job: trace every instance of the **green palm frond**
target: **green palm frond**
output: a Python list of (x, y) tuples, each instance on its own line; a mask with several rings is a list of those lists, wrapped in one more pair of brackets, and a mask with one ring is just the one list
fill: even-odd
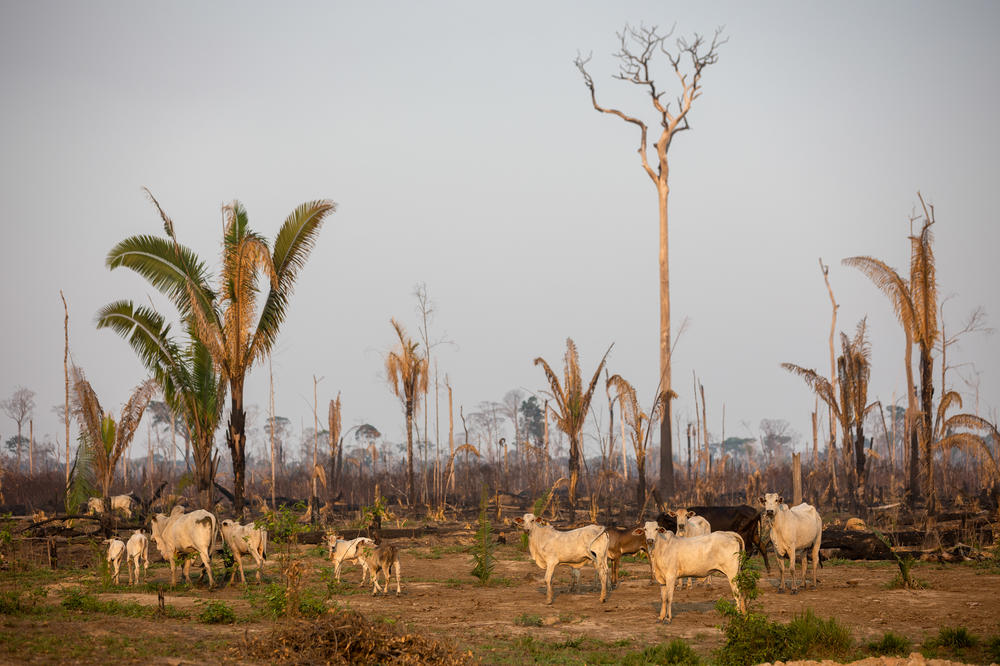
[(136, 272), (172, 301), (184, 319), (188, 318), (196, 306), (205, 316), (214, 316), (212, 307), (216, 296), (209, 286), (209, 277), (205, 265), (193, 251), (169, 239), (146, 235), (128, 237), (116, 245), (109, 253), (106, 260), (107, 267), (112, 270), (121, 267), (126, 267)]
[(65, 508), (68, 513), (75, 513), (80, 505), (86, 503), (90, 497), (98, 495), (99, 491), (96, 486), (93, 462), (92, 451), (84, 432), (81, 430), (78, 440), (78, 444), (65, 499)]
[(317, 238), (325, 217), (337, 210), (333, 201), (319, 200), (301, 204), (284, 222), (275, 239), (271, 263), (273, 267), (276, 284), (270, 291), (264, 304), (253, 340), (252, 359), (258, 360), (264, 357), (273, 347), (280, 325), (284, 320), (295, 279), (305, 264)]

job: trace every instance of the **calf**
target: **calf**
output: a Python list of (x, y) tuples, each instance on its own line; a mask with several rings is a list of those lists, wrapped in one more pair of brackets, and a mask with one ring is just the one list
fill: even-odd
[[(749, 505), (740, 505), (736, 506), (692, 506), (687, 509), (706, 519), (710, 525), (712, 531), (732, 531), (738, 533), (742, 537), (747, 548), (748, 554), (753, 555), (755, 551), (761, 553), (766, 569), (770, 573), (770, 566), (767, 554), (760, 541), (761, 527), (761, 511)], [(656, 517), (656, 522), (668, 530), (675, 531), (677, 527), (676, 519), (665, 513), (661, 513)]]
[(579, 582), (579, 568), (589, 563), (593, 564), (601, 583), (601, 602), (606, 601), (608, 569), (607, 565), (609, 537), (606, 529), (598, 525), (591, 525), (564, 532), (558, 531), (541, 518), (537, 518), (531, 513), (527, 513), (521, 518), (515, 518), (514, 522), (522, 529), (528, 533), (530, 554), (540, 568), (545, 569), (545, 579), (547, 591), (546, 603), (552, 605), (553, 595), (551, 581), (555, 568), (559, 565), (567, 565), (573, 568), (574, 580), (574, 588)]
[[(385, 595), (388, 591), (391, 571), (395, 569), (396, 585), (396, 596), (400, 595), (400, 567), (397, 548), (390, 544), (383, 544), (375, 545), (369, 543), (362, 544), (359, 550), (367, 571), (371, 573), (373, 584), (373, 597), (381, 590)], [(378, 576), (381, 571), (385, 577), (385, 583), (384, 588), (379, 585)]]
[(783, 593), (785, 585), (785, 570), (783, 558), (787, 556), (790, 560), (791, 576), (791, 590), (793, 594), (797, 593), (795, 574), (796, 551), (802, 549), (802, 585), (806, 588), (806, 549), (811, 548), (814, 575), (813, 584), (814, 589), (818, 586), (817, 573), (822, 534), (822, 520), (814, 506), (804, 503), (791, 508), (783, 502), (783, 498), (777, 493), (768, 493), (759, 499), (764, 506), (764, 512), (772, 521), (770, 537), (778, 559), (781, 574), (778, 592)]
[[(257, 582), (261, 581), (261, 569), (267, 557), (266, 549), (267, 543), (267, 530), (263, 528), (258, 528), (253, 525), (242, 525), (235, 521), (227, 519), (221, 522), (220, 530), (223, 541), (227, 544), (239, 569), (242, 584), (246, 582), (242, 560), (242, 555), (250, 555), (257, 563), (256, 575)], [(234, 567), (229, 583), (233, 581), (236, 571)]]
[(115, 585), (120, 584), (119, 575), (121, 562), (125, 553), (125, 543), (118, 539), (106, 539), (105, 542), (109, 544), (107, 556), (107, 561), (113, 568), (112, 577)]
[(342, 540), (336, 533), (327, 533), (326, 538), (329, 556), (335, 567), (335, 578), (339, 583), (341, 576), (341, 570), (345, 561), (356, 561), (362, 566), (362, 586), (365, 582), (368, 574), (368, 568), (365, 558), (361, 556), (360, 546), (366, 545), (375, 546), (374, 541), (367, 537), (360, 537), (349, 540)]
[(744, 613), (745, 605), (735, 581), (740, 565), (740, 556), (744, 549), (743, 539), (737, 533), (724, 531), (696, 537), (680, 538), (655, 522), (646, 522), (644, 528), (637, 528), (633, 533), (645, 535), (654, 577), (661, 587), (661, 606), (659, 620), (672, 621), (672, 600), (677, 578), (684, 576), (703, 577), (714, 571), (719, 571), (727, 577), (739, 610)]
[(619, 562), (623, 556), (637, 553), (645, 550), (646, 545), (644, 537), (633, 534), (633, 528), (608, 527), (607, 532), (609, 539), (607, 554), (607, 558), (610, 565), (611, 583), (613, 588), (617, 586)]
[[(126, 556), (130, 585), (138, 584), (140, 577), (140, 563), (144, 563), (144, 570), (148, 581), (148, 567), (149, 563), (148, 548), (148, 540), (141, 530), (136, 530), (131, 536), (126, 544)], [(133, 577), (133, 567), (134, 569), (134, 580)]]
[[(199, 554), (208, 576), (210, 587), (214, 587), (214, 579), (212, 574), (210, 558), (215, 546), (215, 535), (217, 531), (217, 522), (215, 516), (209, 512), (201, 509), (186, 514), (183, 507), (176, 506), (169, 516), (158, 514), (151, 520), (152, 536), (161, 555), (171, 564), (171, 585), (176, 585), (176, 555), (195, 552)], [(184, 564), (184, 575), (187, 582), (191, 584), (190, 573), (191, 559), (186, 558)]]

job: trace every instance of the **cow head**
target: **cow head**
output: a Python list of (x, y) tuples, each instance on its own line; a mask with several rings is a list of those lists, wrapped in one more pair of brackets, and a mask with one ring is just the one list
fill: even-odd
[(164, 539), (164, 531), (169, 520), (168, 516), (161, 513), (155, 515), (151, 520), (151, 535), (156, 544), (159, 551), (166, 559), (167, 551)]
[(784, 505), (783, 497), (777, 493), (767, 493), (758, 499), (764, 507), (764, 513), (769, 517), (773, 517), (776, 512), (780, 510)]
[(655, 542), (657, 538), (667, 538), (674, 535), (671, 532), (665, 528), (660, 526), (654, 521), (646, 521), (643, 528), (634, 530), (636, 534), (645, 534), (647, 545), (652, 546)]
[(521, 529), (526, 532), (530, 531), (531, 525), (536, 524), (542, 526), (549, 524), (542, 519), (537, 517), (532, 513), (525, 513), (523, 517), (515, 518), (513, 522)]
[(688, 518), (695, 516), (696, 514), (692, 511), (685, 509), (679, 509), (675, 511), (669, 509), (666, 514), (676, 519), (677, 527), (676, 534), (679, 536), (685, 536), (686, 532)]

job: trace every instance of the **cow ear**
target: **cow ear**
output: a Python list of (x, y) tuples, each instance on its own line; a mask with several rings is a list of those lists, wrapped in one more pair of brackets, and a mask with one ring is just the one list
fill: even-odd
[(666, 513), (668, 516), (672, 517), (676, 517), (677, 515), (675, 511), (671, 510), (667, 510)]
[(761, 504), (765, 504), (765, 499), (763, 496), (759, 496), (758, 498), (758, 502)]
[(692, 517), (696, 515), (695, 512), (688, 510), (687, 512), (687, 516), (688, 518)]
[(633, 536), (634, 535), (640, 536), (645, 534), (645, 530), (642, 528), (635, 528), (632, 532)]
[(665, 533), (667, 530), (663, 527), (661, 526), (657, 528), (657, 532), (661, 534)]
[(547, 520), (540, 518), (536, 518), (534, 521), (535, 523), (543, 526), (547, 526), (549, 524)]
[(783, 504), (784, 502), (784, 500), (782, 496), (779, 496), (777, 500), (777, 501), (779, 504)]

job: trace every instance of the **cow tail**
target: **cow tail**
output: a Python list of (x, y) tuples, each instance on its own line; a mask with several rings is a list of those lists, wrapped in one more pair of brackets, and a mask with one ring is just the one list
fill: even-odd
[[(604, 527), (599, 535), (592, 541), (588, 550), (590, 556), (592, 560), (597, 561), (598, 559), (598, 552), (594, 549), (594, 545), (603, 537), (607, 538), (608, 542), (610, 542), (610, 536), (608, 535), (606, 527)], [(605, 548), (605, 552), (607, 552), (607, 548)]]

